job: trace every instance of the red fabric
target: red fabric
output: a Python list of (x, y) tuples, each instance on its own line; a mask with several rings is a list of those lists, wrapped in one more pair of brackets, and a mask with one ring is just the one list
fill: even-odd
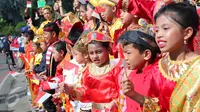
[[(136, 70), (132, 72), (131, 73), (129, 76), (129, 78), (132, 82), (134, 86), (135, 91), (142, 95), (147, 96), (148, 94), (149, 89), (150, 87), (151, 79), (153, 74), (152, 70), (156, 65), (157, 67), (157, 62), (158, 64), (157, 60), (155, 63), (149, 65), (144, 68), (143, 68), (142, 72), (143, 71), (142, 73), (135, 73), (137, 72)], [(133, 100), (128, 97), (126, 97), (126, 104), (127, 108), (126, 111), (129, 112), (141, 112), (140, 105), (141, 104), (139, 104)]]
[(111, 71), (103, 75), (99, 76), (94, 76), (89, 72), (89, 68), (86, 69), (83, 73), (82, 88), (78, 88), (79, 92), (81, 92), (82, 96), (82, 102), (88, 102), (104, 103), (108, 103), (112, 101), (117, 98), (118, 98), (119, 94), (119, 90), (118, 79), (120, 73), (122, 69), (123, 68), (117, 65)]
[[(128, 12), (135, 15), (139, 16), (140, 18), (144, 18), (153, 22), (153, 15), (154, 9), (156, 2), (156, 0), (128, 0), (129, 4), (128, 5)], [(122, 1), (124, 0), (119, 0), (118, 5), (118, 6), (121, 10), (122, 6)]]
[(153, 76), (151, 81), (151, 85), (149, 91), (148, 96), (153, 97), (157, 97), (159, 100), (159, 104), (161, 107), (161, 112), (165, 112), (169, 111), (169, 104), (170, 98), (176, 84), (176, 82), (172, 81), (169, 80), (164, 77), (159, 71), (159, 70), (158, 66), (154, 66), (152, 70)]

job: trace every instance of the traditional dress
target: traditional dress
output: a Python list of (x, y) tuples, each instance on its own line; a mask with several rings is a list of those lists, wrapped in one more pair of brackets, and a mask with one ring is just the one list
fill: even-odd
[[(142, 69), (142, 73), (137, 73), (137, 70), (132, 71), (129, 76), (128, 76), (131, 81), (132, 82), (134, 86), (134, 90), (140, 94), (146, 96), (147, 96), (149, 91), (151, 79), (153, 74), (152, 69), (158, 65), (158, 61), (156, 61), (156, 62), (147, 66)], [(140, 112), (142, 111), (140, 104), (136, 102), (128, 97), (126, 97), (126, 112)]]
[[(152, 98), (146, 98), (145, 101), (144, 107), (144, 111), (150, 111), (155, 112), (160, 110), (162, 112), (170, 111), (173, 112), (189, 112), (193, 111), (194, 112), (198, 112), (200, 108), (200, 98), (199, 100), (200, 95), (199, 91), (200, 85), (200, 77), (199, 72), (200, 64), (199, 60), (200, 58), (199, 56), (195, 58), (189, 60), (181, 61), (172, 61), (168, 55), (164, 56), (159, 62), (159, 66), (158, 67), (154, 67), (152, 71), (154, 74), (152, 78), (150, 90), (148, 95)], [(161, 73), (158, 71), (160, 69)]]
[(92, 105), (92, 111), (97, 112), (99, 112), (103, 110), (107, 111), (118, 112), (119, 108), (118, 109), (118, 104), (117, 100), (119, 96), (119, 75), (122, 69), (121, 64), (121, 60), (117, 59), (119, 60), (115, 59), (117, 60), (113, 60), (108, 64), (103, 67), (98, 67), (94, 64), (92, 64), (88, 67), (86, 69), (83, 74), (82, 85), (82, 87), (81, 88), (77, 88), (77, 91), (80, 95), (82, 103), (83, 102), (93, 102)]

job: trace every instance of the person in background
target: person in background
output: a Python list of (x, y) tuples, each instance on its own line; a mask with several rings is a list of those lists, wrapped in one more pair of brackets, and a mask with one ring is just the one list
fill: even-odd
[(27, 24), (28, 24), (29, 27), (30, 25), (30, 30), (33, 30), (36, 35), (43, 35), (44, 33), (44, 29), (43, 29), (45, 25), (53, 20), (52, 15), (53, 17), (53, 12), (52, 7), (51, 7), (47, 5), (43, 8), (43, 12), (44, 18), (47, 20), (43, 22), (42, 23), (39, 28), (35, 28), (37, 27), (33, 26), (32, 21), (30, 18)]
[(53, 8), (55, 16), (55, 19), (61, 19), (64, 15), (64, 11), (62, 5), (62, 0), (57, 0), (54, 4)]

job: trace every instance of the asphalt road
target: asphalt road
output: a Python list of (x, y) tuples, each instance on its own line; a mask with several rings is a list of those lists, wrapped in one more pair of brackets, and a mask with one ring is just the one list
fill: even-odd
[(18, 73), (18, 75), (14, 77), (11, 74), (10, 76), (8, 66), (6, 63), (6, 59), (5, 55), (1, 54), (0, 55), (0, 112), (31, 112), (30, 105), (29, 97), (27, 95), (28, 88), (27, 83), (27, 81), (23, 73), (24, 72)]

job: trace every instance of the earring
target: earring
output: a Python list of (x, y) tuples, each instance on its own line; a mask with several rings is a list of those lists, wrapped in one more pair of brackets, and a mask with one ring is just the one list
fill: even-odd
[(187, 41), (185, 39), (184, 42), (185, 46), (187, 43)]

